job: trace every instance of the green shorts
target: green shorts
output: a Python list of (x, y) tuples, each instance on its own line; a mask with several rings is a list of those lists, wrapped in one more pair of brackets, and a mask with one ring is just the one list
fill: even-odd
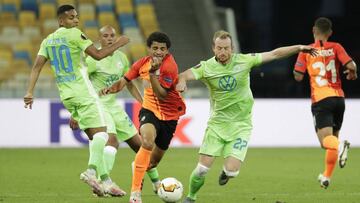
[(103, 106), (98, 98), (90, 96), (84, 96), (78, 97), (68, 98), (62, 101), (66, 109), (70, 112), (72, 117), (78, 121), (80, 129), (85, 130), (91, 128), (105, 127), (106, 126), (105, 121), (105, 119), (103, 111), (104, 110)]
[[(227, 140), (223, 139), (220, 135), (210, 128), (208, 127), (206, 130), (202, 145), (201, 146), (199, 152), (201, 154), (203, 154), (217, 157), (222, 156), (226, 158), (231, 156), (244, 162), (248, 147), (248, 143), (251, 133), (251, 128), (240, 130), (241, 133), (235, 134), (231, 140)], [(233, 132), (239, 132), (239, 129), (234, 130)]]
[(117, 105), (118, 104), (115, 104), (111, 105), (104, 105), (105, 107), (105, 112), (104, 110), (106, 125), (107, 123), (107, 133), (117, 134), (116, 135), (117, 139), (120, 141), (125, 141), (136, 135), (138, 131), (137, 130), (134, 125), (132, 121), (128, 116), (121, 106)]

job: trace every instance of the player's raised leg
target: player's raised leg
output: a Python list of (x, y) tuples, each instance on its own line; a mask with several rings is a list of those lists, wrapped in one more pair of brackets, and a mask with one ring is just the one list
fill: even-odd
[(342, 141), (339, 145), (339, 151), (338, 149), (339, 157), (339, 164), (340, 168), (344, 168), (346, 164), (348, 157), (348, 153), (350, 146), (350, 142), (346, 140)]
[(87, 170), (80, 174), (80, 179), (82, 180), (90, 186), (97, 195), (102, 196), (104, 195), (103, 189), (97, 179), (97, 174), (102, 174), (104, 173), (103, 168), (99, 165), (102, 165), (103, 159), (103, 151), (106, 143), (108, 139), (108, 134), (104, 131), (106, 131), (106, 127), (101, 127), (99, 128), (89, 128), (85, 130), (86, 133), (91, 141), (89, 144), (90, 158), (89, 156), (88, 168)]
[(320, 186), (326, 189), (329, 186), (331, 177), (335, 168), (338, 157), (338, 150), (339, 142), (337, 137), (333, 135), (332, 131), (332, 127), (324, 127), (326, 128), (318, 129), (318, 133), (317, 133), (321, 142), (322, 146), (326, 151), (325, 158), (325, 168), (324, 173), (320, 174), (318, 179), (320, 183)]
[(141, 197), (141, 187), (143, 178), (146, 171), (150, 163), (151, 155), (152, 150), (154, 145), (154, 141), (156, 136), (156, 130), (154, 126), (154, 125), (148, 123), (146, 124), (145, 124), (140, 127), (140, 131), (143, 137), (143, 142), (141, 147), (137, 153), (135, 157), (133, 174), (131, 191), (130, 202), (137, 203), (138, 203), (142, 202)]
[(190, 176), (189, 185), (189, 189), (188, 194), (184, 201), (185, 202), (195, 202), (196, 198), (197, 198), (197, 194), (201, 187), (204, 185), (205, 181), (205, 177), (208, 172), (210, 169), (216, 157), (208, 155), (200, 154), (199, 157), (199, 161), (196, 167), (193, 171)]

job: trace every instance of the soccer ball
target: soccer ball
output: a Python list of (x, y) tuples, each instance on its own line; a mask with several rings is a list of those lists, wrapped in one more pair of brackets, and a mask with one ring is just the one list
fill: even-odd
[(167, 178), (166, 178), (161, 181), (161, 184), (158, 190), (158, 195), (164, 202), (169, 203), (173, 203), (178, 201), (181, 199), (183, 192), (183, 187), (182, 183), (175, 178), (171, 177)]

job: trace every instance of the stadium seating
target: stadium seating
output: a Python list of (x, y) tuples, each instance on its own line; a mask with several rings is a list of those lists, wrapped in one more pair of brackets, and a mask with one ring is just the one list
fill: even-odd
[[(150, 0), (0, 0), (0, 89), (5, 86), (15, 88), (24, 88), (25, 83), (18, 81), (23, 81), (27, 78), (32, 64), (37, 54), (41, 41), (49, 34), (58, 28), (58, 23), (56, 15), (56, 10), (59, 5), (68, 4), (74, 5), (79, 13), (80, 21), (79, 28), (83, 30), (88, 37), (95, 42), (98, 38), (98, 31), (101, 26), (110, 24), (116, 29), (118, 33), (128, 35), (131, 39), (131, 43), (120, 49), (129, 56), (130, 61), (138, 59), (146, 54), (145, 37), (159, 28), (154, 8)], [(43, 68), (44, 79), (39, 80), (39, 86), (46, 85), (39, 89), (55, 88), (55, 85), (49, 85), (49, 81), (53, 82), (51, 70), (48, 64)]]

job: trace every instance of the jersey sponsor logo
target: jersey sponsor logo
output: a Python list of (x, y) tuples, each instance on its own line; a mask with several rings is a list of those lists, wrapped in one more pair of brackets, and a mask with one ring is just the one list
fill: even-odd
[(71, 75), (61, 76), (56, 76), (56, 83), (60, 84), (61, 83), (71, 82), (76, 80), (76, 75), (72, 74)]
[(106, 79), (105, 83), (107, 87), (110, 87), (112, 84), (120, 79), (118, 75), (111, 75)]
[(236, 80), (233, 76), (227, 75), (229, 76), (224, 76), (220, 78), (219, 83), (219, 88), (225, 91), (232, 91), (237, 86), (237, 82)]

